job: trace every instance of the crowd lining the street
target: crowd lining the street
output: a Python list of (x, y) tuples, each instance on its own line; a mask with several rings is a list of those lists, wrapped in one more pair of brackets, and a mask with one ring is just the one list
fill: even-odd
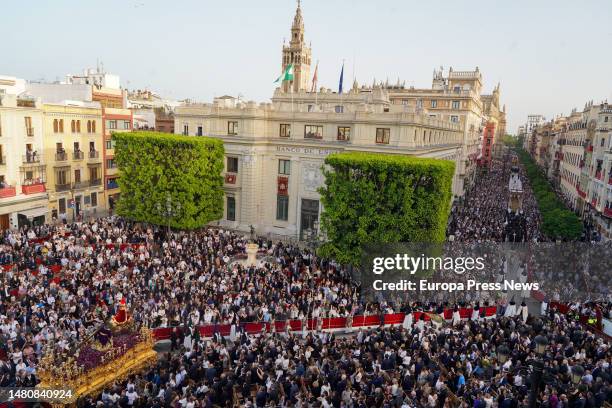
[[(451, 323), (411, 318), (411, 311), (425, 311), (435, 316), (444, 305), (432, 302), (364, 302), (349, 271), (334, 262), (317, 258), (310, 250), (260, 238), (256, 241), (266, 258), (257, 267), (245, 267), (235, 260), (243, 255), (248, 238), (237, 233), (211, 228), (196, 231), (167, 233), (163, 228), (134, 223), (116, 216), (83, 222), (29, 227), (3, 232), (0, 252), (0, 386), (32, 387), (37, 384), (36, 369), (43, 353), (72, 351), (90, 332), (114, 315), (124, 300), (138, 327), (173, 327), (169, 351), (161, 354), (157, 366), (109, 386), (99, 395), (80, 401), (82, 407), (299, 407), (388, 408), (439, 407), (510, 408), (527, 406), (532, 382), (528, 366), (536, 359), (544, 360), (543, 384), (537, 393), (538, 405), (552, 408), (599, 407), (612, 400), (610, 340), (584, 327), (571, 315), (543, 307), (542, 316), (527, 315), (525, 303), (499, 302), (497, 316), (485, 320), (477, 311), (467, 321), (453, 317)], [(449, 232), (459, 241), (467, 242), (512, 240), (539, 241), (539, 214), (528, 184), (524, 181), (523, 214), (507, 215), (504, 170), (496, 162), (460, 207), (455, 208)], [(241, 329), (243, 323), (390, 313), (408, 313), (402, 326), (356, 329), (350, 334), (315, 331), (308, 332), (247, 334)], [(230, 324), (237, 328), (230, 337), (201, 338), (196, 326), (213, 323)], [(607, 318), (610, 314), (610, 302), (575, 304), (576, 314), (597, 312)], [(536, 356), (534, 338), (545, 333), (549, 343), (543, 356)], [(572, 383), (572, 374), (580, 373), (579, 383)]]

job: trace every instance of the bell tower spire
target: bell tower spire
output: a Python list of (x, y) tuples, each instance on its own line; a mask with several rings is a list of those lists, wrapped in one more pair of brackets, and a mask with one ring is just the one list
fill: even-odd
[(281, 72), (284, 72), (288, 65), (293, 64), (293, 80), (283, 82), (282, 86), (283, 92), (293, 92), (306, 91), (308, 88), (308, 84), (310, 72), (311, 56), (311, 48), (306, 45), (304, 38), (304, 23), (301, 6), (301, 0), (297, 0), (297, 7), (291, 28), (291, 35), (289, 45), (283, 45), (282, 54), (282, 66)]

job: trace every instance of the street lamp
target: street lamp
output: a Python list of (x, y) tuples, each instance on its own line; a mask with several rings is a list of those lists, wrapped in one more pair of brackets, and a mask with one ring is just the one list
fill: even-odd
[(180, 202), (173, 203), (172, 199), (169, 193), (167, 193), (165, 205), (160, 202), (156, 203), (156, 208), (158, 212), (161, 216), (166, 218), (168, 221), (167, 228), (167, 232), (169, 236), (170, 233), (170, 225), (171, 219), (179, 215), (181, 211), (182, 207)]

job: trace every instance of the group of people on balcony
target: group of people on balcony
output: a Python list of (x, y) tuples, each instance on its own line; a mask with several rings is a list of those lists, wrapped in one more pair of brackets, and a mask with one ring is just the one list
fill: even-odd
[(38, 154), (36, 150), (32, 150), (31, 148), (27, 148), (26, 151), (26, 162), (29, 163), (34, 163), (38, 162)]

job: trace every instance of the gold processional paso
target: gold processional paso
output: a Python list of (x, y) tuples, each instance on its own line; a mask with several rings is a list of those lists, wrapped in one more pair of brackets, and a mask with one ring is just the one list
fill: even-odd
[[(134, 322), (127, 311), (124, 298), (120, 304), (118, 312), (109, 320), (107, 329), (104, 324), (96, 330), (93, 334), (81, 342), (74, 353), (57, 353), (53, 350), (49, 350), (39, 363), (37, 371), (40, 382), (36, 387), (43, 389), (58, 389), (71, 390), (71, 397), (60, 401), (51, 402), (51, 407), (63, 407), (67, 405), (75, 405), (79, 398), (100, 393), (107, 385), (120, 381), (153, 365), (157, 362), (157, 353), (153, 350), (154, 340), (152, 333), (148, 328), (142, 327), (138, 332), (134, 327)], [(100, 364), (87, 370), (77, 362), (78, 355), (85, 347), (89, 347), (99, 352), (103, 352)], [(135, 336), (136, 340), (134, 345), (128, 348), (126, 345), (120, 346), (113, 344), (113, 335), (128, 334)], [(104, 344), (94, 338), (100, 332), (112, 334)]]

